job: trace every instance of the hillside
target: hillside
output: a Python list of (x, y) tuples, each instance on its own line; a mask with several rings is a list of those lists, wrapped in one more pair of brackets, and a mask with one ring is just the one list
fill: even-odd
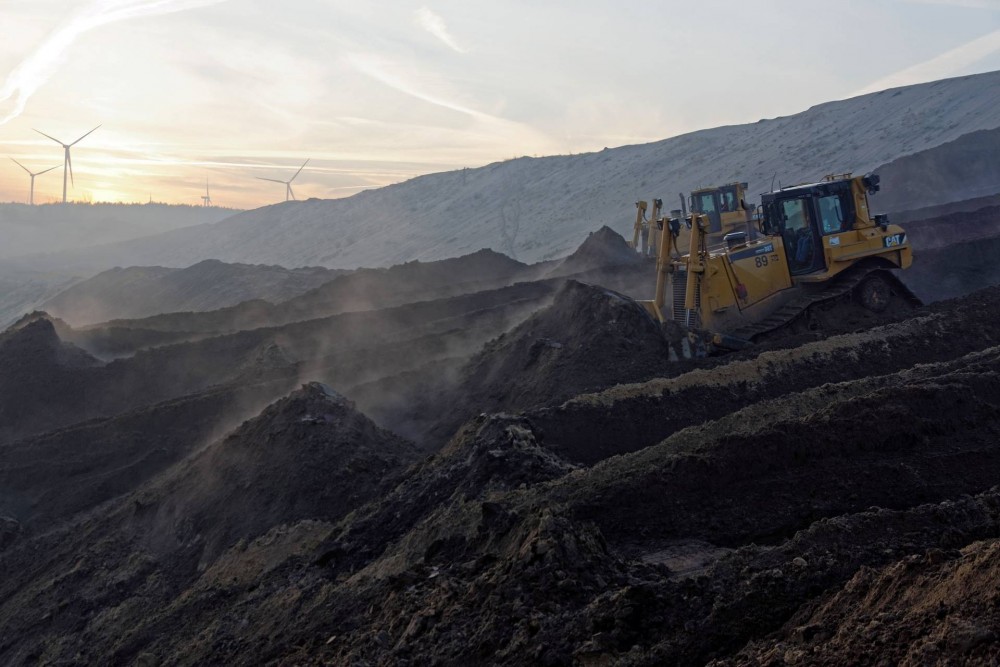
[(331, 280), (341, 272), (317, 267), (288, 269), (278, 266), (228, 264), (214, 260), (206, 260), (186, 268), (144, 267), (115, 268), (101, 273), (64, 291), (40, 305), (42, 309), (75, 325), (84, 325), (120, 318), (140, 318), (167, 312), (215, 310), (253, 299), (282, 301), (306, 292)]
[(32, 206), (21, 204), (0, 204), (0, 234), (5, 242), (0, 247), (0, 257), (5, 259), (27, 254), (56, 252), (137, 238), (177, 229), (219, 221), (240, 211), (228, 208), (163, 204), (57, 203)]
[[(678, 192), (739, 179), (749, 182), (749, 192), (767, 191), (771, 185), (815, 179), (832, 172), (863, 172), (885, 166), (897, 159), (945, 144), (973, 132), (1000, 128), (1000, 71), (895, 89), (820, 105), (791, 116), (700, 131), (649, 144), (627, 146), (581, 155), (518, 159), (477, 168), (429, 175), (341, 200), (287, 202), (239, 214), (221, 222), (174, 231), (151, 237), (36, 260), (69, 266), (188, 265), (204, 259), (289, 266), (315, 265), (340, 268), (375, 267), (461, 255), (487, 246), (527, 263), (567, 255), (588, 232), (606, 223), (624, 234), (630, 228), (633, 200), (661, 195), (669, 208), (676, 206)], [(995, 183), (990, 172), (977, 172), (984, 180), (979, 186)], [(919, 202), (919, 207), (946, 202), (936, 198)], [(945, 192), (946, 200), (960, 199), (965, 193)]]
[[(39, 307), (43, 302), (76, 283), (116, 264), (85, 263), (71, 266), (58, 253), (104, 244), (153, 235), (167, 231), (219, 221), (235, 213), (233, 208), (154, 204), (48, 204), (33, 206), (21, 204), (0, 204), (0, 327), (6, 326), (23, 314)], [(22, 261), (16, 257), (29, 254), (30, 258)]]
[(0, 328), (6, 327), (25, 313), (34, 310), (47, 299), (54, 297), (81, 280), (83, 276), (70, 272), (56, 270), (46, 271), (7, 267), (0, 263)]

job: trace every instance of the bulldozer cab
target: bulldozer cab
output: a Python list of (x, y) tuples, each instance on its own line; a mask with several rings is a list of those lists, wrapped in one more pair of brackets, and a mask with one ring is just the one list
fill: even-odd
[(788, 188), (762, 195), (763, 216), (762, 225), (764, 233), (774, 236), (780, 235), (787, 255), (790, 272), (794, 277), (827, 269), (824, 253), (824, 238), (851, 230), (855, 222), (854, 197), (851, 180), (831, 180), (825, 182)]
[(800, 275), (825, 268), (823, 259), (823, 255), (811, 199), (807, 197), (796, 197), (776, 202), (772, 209), (777, 219), (791, 275)]
[(690, 207), (692, 212), (706, 215), (710, 221), (709, 234), (715, 234), (732, 231), (732, 228), (744, 222), (745, 216), (742, 206), (747, 183), (732, 183), (727, 185), (715, 188), (706, 188), (693, 191), (690, 197)]

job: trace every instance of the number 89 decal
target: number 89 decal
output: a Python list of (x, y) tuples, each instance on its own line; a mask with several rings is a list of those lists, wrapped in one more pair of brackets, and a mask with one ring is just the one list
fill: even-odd
[(756, 268), (757, 267), (760, 268), (768, 265), (768, 257), (765, 255), (761, 255), (754, 258)]

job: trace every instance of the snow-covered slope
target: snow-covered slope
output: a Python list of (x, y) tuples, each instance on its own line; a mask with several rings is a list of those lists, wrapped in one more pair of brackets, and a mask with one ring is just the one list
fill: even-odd
[(865, 172), (904, 156), (948, 142), (975, 130), (1000, 128), (1000, 71), (896, 89), (820, 105), (793, 116), (701, 131), (649, 144), (621, 147), (583, 155), (517, 159), (480, 168), (428, 175), (345, 199), (290, 202), (246, 212), (223, 221), (59, 257), (61, 262), (186, 266), (205, 258), (288, 266), (321, 265), (331, 267), (385, 266), (416, 259), (427, 260), (455, 256), (488, 247), (529, 262), (567, 255), (590, 232), (605, 224), (625, 234), (630, 229), (635, 199), (662, 196), (668, 209), (678, 207), (678, 193), (702, 186), (746, 179), (753, 194), (768, 190), (772, 181), (785, 184), (815, 179), (832, 172)]

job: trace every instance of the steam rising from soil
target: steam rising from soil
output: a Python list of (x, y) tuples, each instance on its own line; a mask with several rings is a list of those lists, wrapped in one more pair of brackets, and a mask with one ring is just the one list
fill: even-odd
[[(860, 663), (877, 653), (897, 663), (917, 656), (984, 664), (998, 649), (995, 611), (983, 594), (997, 579), (1000, 382), (1000, 287), (990, 285), (989, 254), (949, 240), (933, 246), (936, 231), (952, 210), (913, 225), (920, 263), (901, 277), (930, 298), (961, 294), (920, 309), (793, 333), (737, 355), (671, 364), (662, 330), (632, 298), (649, 296), (653, 269), (608, 228), (597, 231), (564, 261), (528, 266), (487, 251), (451, 260), (348, 273), (284, 300), (246, 302), (206, 312), (162, 313), (83, 327), (37, 312), (0, 335), (0, 570), (0, 660), (6, 663), (111, 663), (552, 664)], [(950, 224), (988, 228), (996, 212), (983, 208)]]

